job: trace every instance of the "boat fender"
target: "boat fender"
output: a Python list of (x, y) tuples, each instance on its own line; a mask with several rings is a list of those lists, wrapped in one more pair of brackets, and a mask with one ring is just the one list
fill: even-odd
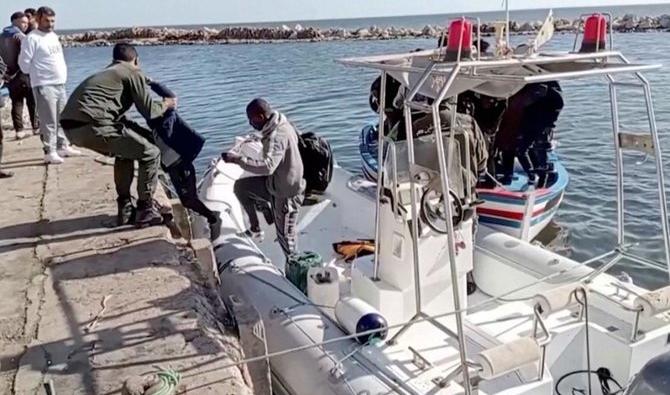
[(372, 330), (381, 330), (376, 333), (361, 335), (355, 339), (361, 344), (367, 343), (374, 339), (384, 340), (388, 333), (388, 324), (385, 318), (374, 308), (361, 299), (351, 297), (339, 299), (335, 307), (335, 315), (340, 325), (344, 328), (347, 333), (351, 335)]
[(670, 286), (653, 291), (647, 292), (636, 297), (635, 302), (635, 308), (641, 310), (644, 317), (651, 317), (665, 312), (670, 310)]
[(537, 363), (541, 358), (541, 349), (536, 340), (530, 337), (526, 337), (482, 351), (474, 358), (475, 362), (481, 366), (481, 377), (487, 381), (506, 374), (523, 367), (532, 363)]
[(582, 286), (580, 285), (573, 283), (555, 288), (537, 295), (534, 298), (535, 305), (539, 305), (541, 314), (545, 316), (554, 312), (572, 307), (578, 304), (578, 300), (574, 292)]

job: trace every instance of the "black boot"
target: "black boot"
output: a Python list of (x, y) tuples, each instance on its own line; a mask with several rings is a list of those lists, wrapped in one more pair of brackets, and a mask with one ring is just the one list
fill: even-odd
[(135, 222), (136, 226), (141, 228), (144, 227), (153, 226), (162, 224), (164, 220), (163, 216), (154, 203), (153, 200), (148, 201), (137, 201), (137, 213)]
[(131, 198), (123, 198), (119, 197), (117, 200), (117, 226), (122, 226), (132, 224), (135, 222), (136, 216), (136, 210), (132, 203)]
[(219, 238), (221, 233), (222, 221), (220, 215), (220, 213), (216, 211), (211, 212), (213, 213), (215, 217), (210, 218), (209, 222), (211, 242), (212, 240), (212, 242)]

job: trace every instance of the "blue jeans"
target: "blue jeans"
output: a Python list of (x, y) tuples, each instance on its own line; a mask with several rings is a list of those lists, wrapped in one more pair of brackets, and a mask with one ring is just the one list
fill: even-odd
[(64, 85), (47, 85), (33, 88), (37, 111), (40, 121), (40, 130), (42, 143), (45, 154), (55, 153), (57, 149), (65, 148), (69, 143), (59, 123), (60, 119), (60, 115), (64, 108), (67, 100), (66, 90)]

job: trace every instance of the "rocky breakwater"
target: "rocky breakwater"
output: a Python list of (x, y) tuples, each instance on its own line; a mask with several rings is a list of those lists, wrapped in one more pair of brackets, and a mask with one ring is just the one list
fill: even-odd
[[(323, 29), (312, 27), (304, 27), (299, 24), (293, 27), (284, 25), (279, 27), (227, 27), (216, 29), (206, 27), (195, 29), (136, 27), (107, 31), (91, 31), (60, 36), (63, 44), (70, 47), (85, 46), (108, 46), (121, 41), (130, 42), (136, 45), (195, 45), (218, 44), (241, 44), (298, 41), (306, 42), (344, 40), (381, 40), (411, 38), (436, 38), (444, 32), (444, 27), (427, 25), (422, 29), (399, 27), (382, 27), (372, 26), (368, 28), (350, 29), (339, 28)], [(614, 31), (621, 32), (670, 31), (670, 15), (662, 15), (657, 17), (629, 15), (614, 18), (611, 25)], [(515, 34), (531, 34), (539, 30), (543, 21), (525, 22), (511, 21), (510, 30)], [(556, 19), (554, 23), (556, 31), (560, 33), (573, 33), (580, 29), (580, 20)], [(481, 27), (482, 34), (486, 36), (493, 34), (494, 29), (492, 23), (484, 23)]]

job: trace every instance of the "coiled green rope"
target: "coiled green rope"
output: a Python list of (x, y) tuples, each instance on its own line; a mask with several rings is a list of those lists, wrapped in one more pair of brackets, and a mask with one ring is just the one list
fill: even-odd
[(181, 380), (181, 374), (175, 370), (169, 369), (167, 370), (162, 370), (156, 373), (155, 374), (159, 382), (153, 385), (145, 391), (145, 395), (175, 395), (178, 385)]

